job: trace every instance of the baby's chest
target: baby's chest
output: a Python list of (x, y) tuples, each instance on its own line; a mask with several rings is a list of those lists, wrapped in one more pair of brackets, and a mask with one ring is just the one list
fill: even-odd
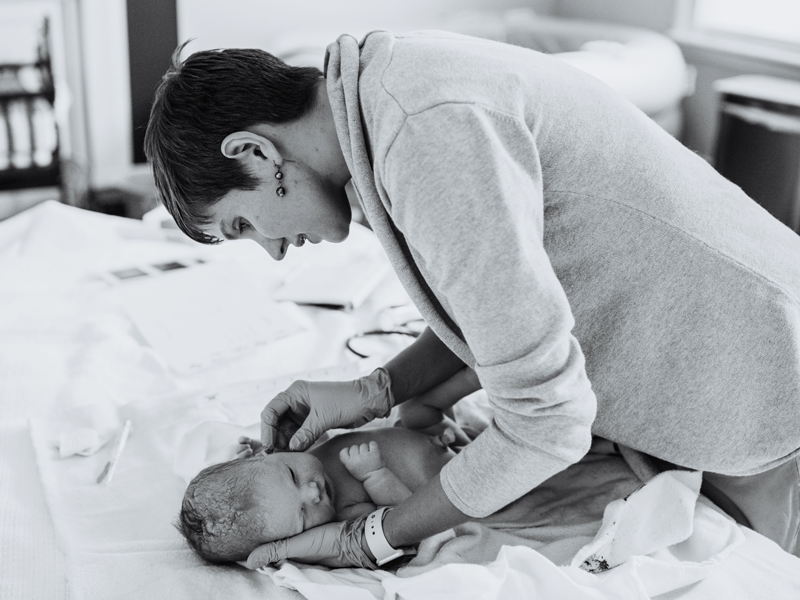
[(344, 510), (355, 505), (373, 502), (362, 483), (343, 470), (343, 472), (332, 474), (335, 482), (336, 494), (334, 505), (337, 515), (341, 515)]

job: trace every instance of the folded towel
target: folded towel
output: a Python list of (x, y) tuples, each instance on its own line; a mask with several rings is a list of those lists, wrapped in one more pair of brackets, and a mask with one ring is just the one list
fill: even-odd
[(91, 404), (70, 408), (62, 412), (58, 419), (51, 422), (49, 437), (52, 443), (58, 447), (60, 457), (64, 458), (75, 455), (89, 456), (95, 453), (114, 437), (120, 426), (120, 420), (116, 408), (109, 404)]

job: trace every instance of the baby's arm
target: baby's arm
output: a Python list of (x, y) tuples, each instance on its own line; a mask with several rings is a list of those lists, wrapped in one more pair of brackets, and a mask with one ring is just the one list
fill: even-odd
[(344, 448), (340, 452), (340, 460), (351, 475), (363, 483), (365, 489), (376, 506), (394, 506), (399, 504), (413, 493), (402, 483), (398, 477), (385, 466), (376, 441), (370, 441), (369, 445), (365, 443)]

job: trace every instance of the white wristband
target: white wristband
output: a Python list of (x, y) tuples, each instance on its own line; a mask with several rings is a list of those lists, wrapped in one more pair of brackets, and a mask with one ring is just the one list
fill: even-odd
[(387, 507), (383, 507), (371, 513), (367, 518), (365, 525), (365, 535), (368, 547), (376, 559), (377, 566), (381, 566), (403, 555), (403, 550), (396, 550), (389, 544), (385, 536), (382, 525), (383, 515), (391, 508)]

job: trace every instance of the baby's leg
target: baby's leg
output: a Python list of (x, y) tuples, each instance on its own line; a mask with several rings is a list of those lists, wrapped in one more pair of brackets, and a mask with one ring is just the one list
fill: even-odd
[(340, 460), (351, 475), (363, 483), (365, 489), (376, 506), (395, 506), (410, 496), (411, 492), (385, 465), (376, 442), (371, 440), (368, 444), (354, 445), (348, 448), (343, 448), (340, 452)]

